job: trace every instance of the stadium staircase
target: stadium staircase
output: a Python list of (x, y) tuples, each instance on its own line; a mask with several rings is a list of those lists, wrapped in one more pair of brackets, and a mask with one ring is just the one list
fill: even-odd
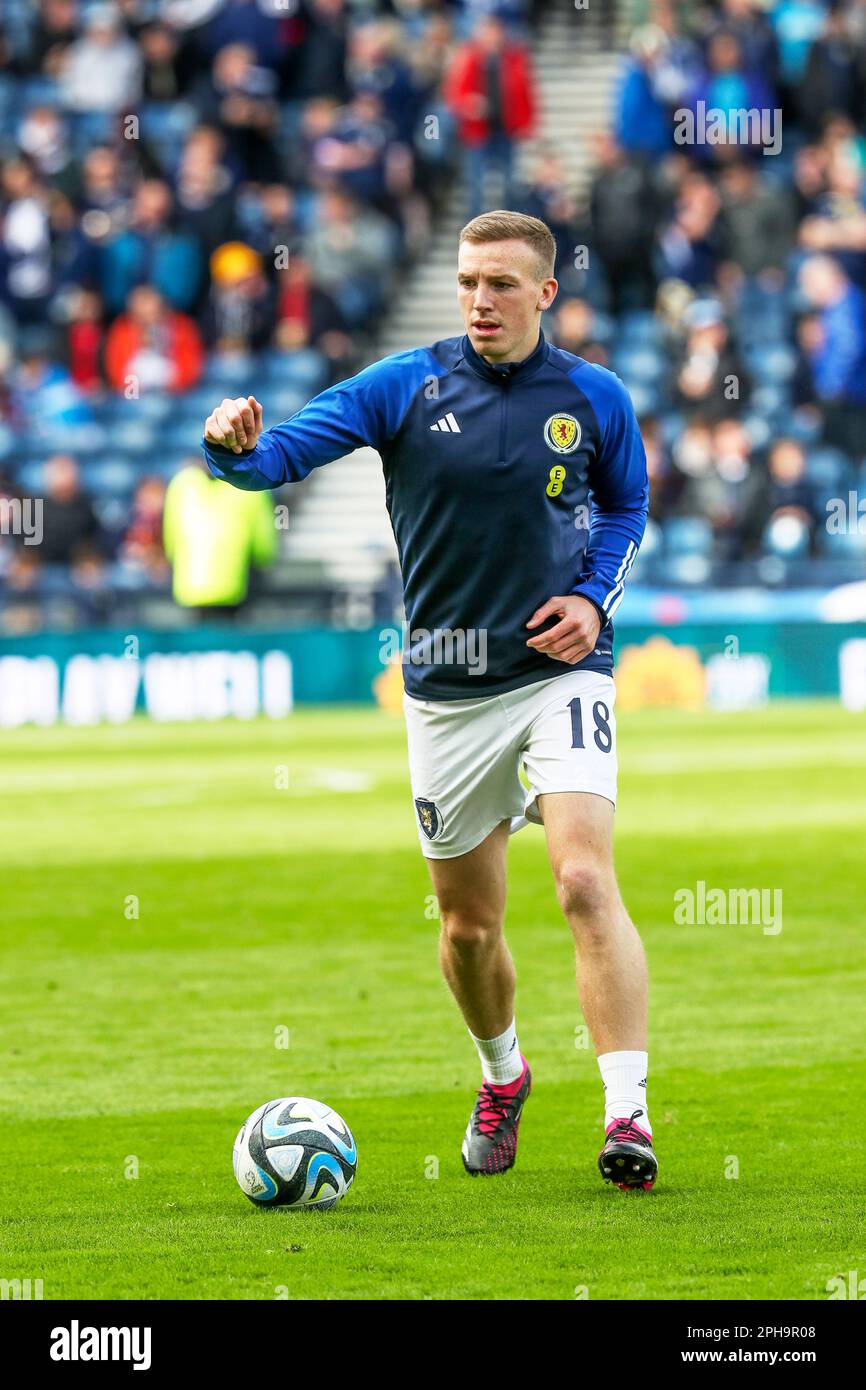
[[(396, 561), (396, 549), (385, 507), (381, 462), (376, 451), (364, 448), (316, 473), (291, 490), (290, 526), (281, 566), (283, 579), (319, 574), (347, 596), (340, 618), (350, 624), (365, 625), (373, 619), (368, 596)], [(542, 111), (540, 140), (560, 151), (572, 187), (579, 197), (585, 193), (591, 176), (591, 134), (607, 124), (627, 29), (624, 13), (611, 34), (599, 25), (595, 8), (576, 10), (569, 0), (556, 0), (541, 26), (532, 52)], [(377, 338), (370, 360), (462, 332), (454, 289), (454, 258), (458, 232), (466, 219), (465, 194), (459, 177), (446, 199), (424, 256), (415, 266)], [(536, 145), (522, 145), (517, 166), (519, 176), (525, 178), (531, 169)]]

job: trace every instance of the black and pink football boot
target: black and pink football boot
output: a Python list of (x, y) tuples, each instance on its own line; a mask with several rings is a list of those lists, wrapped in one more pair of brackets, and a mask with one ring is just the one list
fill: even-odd
[(611, 1182), (624, 1191), (639, 1189), (650, 1190), (654, 1185), (658, 1170), (658, 1162), (653, 1150), (651, 1135), (639, 1127), (634, 1121), (645, 1112), (637, 1108), (630, 1117), (612, 1121), (606, 1128), (604, 1145), (598, 1157), (598, 1167), (605, 1182)]
[(531, 1074), (527, 1061), (523, 1058), (523, 1072), (516, 1081), (504, 1085), (482, 1084), (467, 1127), (462, 1147), (463, 1165), (471, 1175), (483, 1174), (487, 1175), (505, 1172), (514, 1165), (517, 1148), (519, 1125), (524, 1104), (531, 1091)]

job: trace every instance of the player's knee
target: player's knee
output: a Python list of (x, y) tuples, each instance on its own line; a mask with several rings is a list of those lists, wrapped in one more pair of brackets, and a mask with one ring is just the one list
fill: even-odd
[(455, 908), (451, 909), (440, 907), (440, 922), (442, 933), (451, 944), (459, 948), (473, 949), (484, 946), (496, 939), (501, 929), (501, 923), (499, 918), (481, 908), (474, 910), (470, 908)]
[(610, 915), (616, 892), (611, 873), (606, 866), (596, 861), (580, 857), (563, 860), (556, 868), (556, 885), (558, 898), (563, 911), (571, 921), (585, 924), (588, 930), (595, 930), (595, 924), (601, 925)]

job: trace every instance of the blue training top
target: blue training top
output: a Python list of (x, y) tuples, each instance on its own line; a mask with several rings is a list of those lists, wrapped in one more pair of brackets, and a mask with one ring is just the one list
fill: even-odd
[[(612, 618), (644, 533), (648, 502), (646, 458), (630, 397), (615, 373), (550, 345), (541, 332), (534, 352), (522, 362), (492, 365), (478, 354), (466, 335), (386, 357), (318, 395), (289, 419), (264, 431), (254, 449), (239, 453), (201, 440), (211, 474), (244, 490), (263, 490), (306, 477), (313, 469), (365, 445), (375, 448), (383, 458), (387, 503), (401, 564), (408, 634), (402, 663), (406, 691), (420, 699), (450, 700), (497, 694), (574, 670), (612, 671)], [(533, 630), (524, 625), (547, 598), (582, 594), (599, 609), (603, 624), (595, 650), (573, 667), (526, 646), (526, 639), (558, 623), (556, 616)]]

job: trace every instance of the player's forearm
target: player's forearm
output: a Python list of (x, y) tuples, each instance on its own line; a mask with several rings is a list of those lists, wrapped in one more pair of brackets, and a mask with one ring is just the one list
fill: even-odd
[(201, 444), (210, 473), (215, 477), (245, 491), (259, 491), (273, 489), (290, 480), (281, 452), (274, 448), (272, 442), (263, 434), (254, 448), (237, 453), (231, 449), (202, 438)]
[(643, 536), (646, 524), (646, 508), (642, 506), (610, 513), (595, 513), (581, 577), (572, 592), (590, 599), (609, 622), (622, 599), (625, 582), (631, 569)]

